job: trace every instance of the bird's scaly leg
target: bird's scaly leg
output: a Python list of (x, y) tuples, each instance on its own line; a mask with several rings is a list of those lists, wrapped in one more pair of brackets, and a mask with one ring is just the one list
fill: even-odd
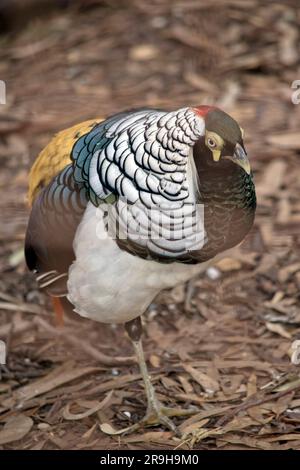
[(145, 417), (138, 424), (128, 428), (126, 432), (135, 430), (141, 425), (162, 425), (174, 432), (177, 436), (180, 434), (176, 426), (169, 417), (176, 416), (190, 416), (200, 411), (196, 409), (190, 409), (172, 408), (164, 406), (158, 399), (151, 381), (144, 355), (141, 339), (142, 329), (140, 317), (125, 324), (126, 330), (132, 342), (137, 357), (145, 388), (147, 399), (147, 409)]

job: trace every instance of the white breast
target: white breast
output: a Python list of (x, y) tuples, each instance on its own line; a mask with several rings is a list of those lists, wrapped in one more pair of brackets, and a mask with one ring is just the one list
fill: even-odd
[(89, 203), (86, 210), (82, 221), (77, 231), (74, 243), (74, 250), (76, 258), (69, 270), (68, 289), (68, 298), (75, 307), (75, 311), (85, 317), (106, 323), (120, 323), (129, 321), (142, 314), (147, 308), (155, 296), (163, 289), (172, 287), (179, 283), (184, 282), (198, 273), (206, 269), (208, 263), (191, 266), (178, 263), (166, 264), (142, 259), (121, 250), (113, 239), (109, 238), (104, 227), (103, 218), (103, 210)]

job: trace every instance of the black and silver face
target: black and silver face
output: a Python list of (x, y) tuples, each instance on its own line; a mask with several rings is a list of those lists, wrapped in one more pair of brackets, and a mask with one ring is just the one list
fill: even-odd
[(195, 161), (197, 165), (197, 160), (202, 154), (205, 158), (206, 162), (209, 166), (218, 164), (220, 169), (227, 167), (226, 162), (231, 161), (240, 166), (248, 175), (251, 172), (250, 165), (244, 145), (243, 140), (243, 131), (232, 117), (218, 109), (214, 108), (205, 115), (205, 136), (196, 143), (194, 151)]

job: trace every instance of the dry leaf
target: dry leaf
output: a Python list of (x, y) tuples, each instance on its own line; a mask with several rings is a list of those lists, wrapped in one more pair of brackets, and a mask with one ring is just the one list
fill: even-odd
[(297, 131), (295, 132), (286, 132), (274, 135), (271, 135), (267, 136), (267, 142), (277, 148), (296, 150), (300, 150), (300, 139), (299, 132)]
[(52, 371), (46, 376), (16, 390), (12, 397), (3, 401), (2, 406), (10, 407), (18, 402), (22, 404), (26, 401), (49, 391), (61, 385), (88, 374), (96, 372), (100, 369), (93, 367), (73, 368), (72, 364), (68, 362)]
[(232, 258), (227, 258), (229, 257), (225, 258), (224, 258), (216, 263), (216, 267), (220, 269), (222, 272), (226, 272), (240, 269), (242, 265), (240, 261), (238, 259)]
[(112, 425), (108, 423), (101, 423), (99, 425), (102, 432), (109, 435), (119, 435), (125, 433), (130, 430), (132, 426), (129, 426), (125, 428), (118, 430), (114, 429)]
[(33, 425), (33, 420), (29, 417), (20, 413), (19, 415), (11, 417), (0, 431), (0, 445), (2, 445), (19, 440), (23, 438), (28, 434), (31, 429)]
[(268, 322), (266, 322), (266, 326), (268, 330), (281, 336), (285, 338), (290, 339), (291, 337), (291, 335), (282, 325), (274, 323)]
[(286, 163), (282, 160), (276, 160), (270, 162), (265, 168), (261, 179), (256, 186), (257, 193), (261, 196), (273, 195), (277, 193), (282, 184), (282, 181), (285, 173), (286, 167)]
[(249, 378), (247, 385), (247, 398), (257, 393), (257, 377), (255, 373), (252, 373)]
[(129, 55), (132, 60), (139, 61), (148, 61), (152, 59), (156, 58), (159, 53), (159, 49), (157, 47), (150, 44), (141, 44), (135, 46), (130, 49), (129, 54)]
[(199, 383), (206, 393), (210, 394), (214, 394), (216, 392), (220, 389), (219, 383), (217, 381), (210, 377), (208, 375), (189, 365), (183, 365), (184, 370), (189, 373), (194, 380), (198, 383)]
[(156, 368), (160, 367), (161, 363), (160, 364), (160, 359), (157, 355), (153, 354), (151, 354), (149, 360), (150, 362), (153, 367)]
[(103, 400), (87, 410), (87, 411), (80, 413), (75, 413), (70, 412), (71, 403), (67, 404), (63, 411), (63, 415), (64, 419), (69, 420), (80, 420), (92, 415), (93, 414), (102, 409), (106, 407), (110, 400), (112, 396), (113, 392), (113, 389)]
[(289, 278), (291, 276), (298, 271), (300, 271), (300, 262), (297, 262), (284, 267), (280, 269), (278, 274), (278, 278), (282, 283), (286, 282)]

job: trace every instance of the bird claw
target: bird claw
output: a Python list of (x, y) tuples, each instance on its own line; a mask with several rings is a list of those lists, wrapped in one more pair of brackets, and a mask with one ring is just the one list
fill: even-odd
[(169, 416), (173, 416), (168, 412), (172, 409), (162, 406), (157, 407), (148, 409), (145, 417), (141, 420), (140, 425), (148, 426), (152, 426), (161, 425), (166, 428), (173, 432), (176, 436), (180, 437), (180, 433), (178, 429)]
[(161, 425), (166, 428), (173, 432), (177, 437), (181, 437), (181, 433), (177, 427), (170, 418), (171, 417), (190, 416), (200, 411), (196, 409), (173, 408), (164, 406), (158, 401), (157, 401), (150, 406), (149, 406), (145, 416), (142, 420), (129, 427), (124, 430), (124, 434), (128, 434), (134, 432), (142, 427), (155, 426)]

